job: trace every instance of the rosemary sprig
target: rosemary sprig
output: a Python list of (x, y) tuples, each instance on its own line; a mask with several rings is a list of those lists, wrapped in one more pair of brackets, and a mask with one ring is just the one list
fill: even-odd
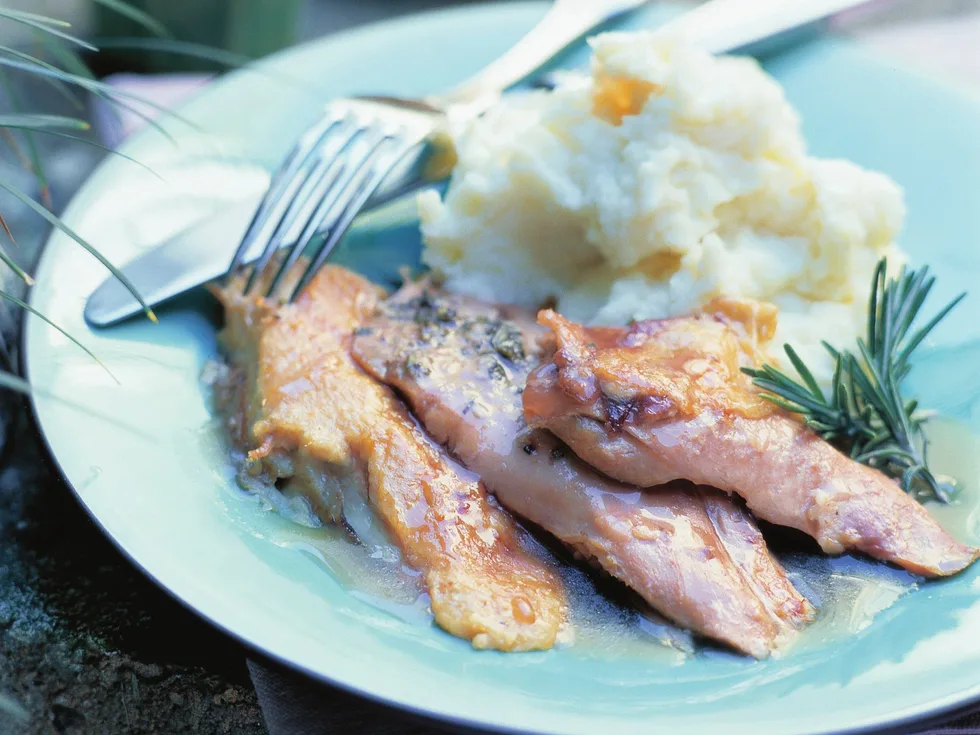
[(800, 380), (794, 379), (770, 365), (755, 369), (742, 369), (763, 392), (762, 397), (790, 412), (800, 414), (807, 425), (822, 437), (848, 453), (857, 461), (876, 468), (899, 480), (903, 489), (919, 497), (930, 496), (947, 503), (951, 489), (950, 483), (940, 481), (929, 469), (923, 427), (928, 415), (919, 410), (917, 401), (904, 399), (899, 390), (911, 367), (910, 356), (933, 329), (967, 294), (961, 294), (947, 304), (921, 328), (911, 329), (935, 281), (926, 266), (916, 271), (903, 268), (895, 279), (887, 278), (887, 260), (882, 258), (875, 269), (871, 291), (866, 339), (858, 340), (856, 353), (837, 350), (827, 343), (822, 343), (836, 362), (830, 388), (825, 392), (796, 352), (788, 344), (783, 347)]

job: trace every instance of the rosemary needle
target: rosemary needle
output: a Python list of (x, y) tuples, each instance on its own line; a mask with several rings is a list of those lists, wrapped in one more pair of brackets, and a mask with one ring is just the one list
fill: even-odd
[(876, 468), (897, 479), (904, 491), (948, 502), (951, 486), (937, 479), (927, 465), (927, 444), (922, 431), (927, 416), (919, 410), (917, 401), (904, 398), (899, 388), (911, 369), (910, 356), (933, 329), (967, 294), (961, 294), (947, 304), (925, 324), (913, 331), (913, 326), (935, 281), (927, 267), (917, 270), (902, 270), (894, 279), (887, 278), (887, 261), (883, 258), (876, 266), (871, 288), (866, 338), (858, 340), (856, 352), (838, 350), (823, 342), (836, 363), (829, 389), (825, 392), (796, 352), (788, 344), (783, 347), (799, 378), (795, 379), (769, 365), (756, 369), (742, 369), (763, 392), (763, 397), (790, 412), (800, 414), (807, 425), (822, 437), (846, 452), (857, 461)]

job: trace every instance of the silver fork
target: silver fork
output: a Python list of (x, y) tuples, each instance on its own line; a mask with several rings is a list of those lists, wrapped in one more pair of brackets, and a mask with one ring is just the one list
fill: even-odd
[[(302, 135), (272, 180), (228, 268), (225, 279), (228, 283), (241, 266), (254, 260), (254, 266), (245, 286), (245, 293), (272, 296), (282, 284), (282, 280), (316, 238), (321, 238), (296, 284), (279, 296), (289, 301), (303, 289), (321, 267), (378, 186), (404, 160), (443, 126), (450, 107), (459, 116), (477, 116), (494, 104), (505, 90), (541, 67), (580, 36), (623, 13), (644, 4), (648, 0), (556, 0), (541, 21), (511, 49), (473, 77), (446, 94), (417, 100), (388, 97), (341, 98), (330, 102), (324, 115)], [(296, 235), (285, 256), (277, 260), (273, 255)]]
[[(303, 134), (274, 177), (229, 267), (225, 280), (230, 280), (249, 255), (262, 247), (245, 285), (245, 293), (261, 293), (267, 297), (276, 292), (283, 279), (318, 235), (322, 237), (300, 277), (284, 296), (288, 301), (304, 287), (327, 258), (367, 200), (394, 167), (433, 132), (444, 115), (436, 108), (407, 100), (372, 98), (351, 98), (332, 101), (323, 117)], [(293, 240), (284, 258), (274, 261), (274, 254), (289, 240)], [(276, 266), (274, 275), (266, 270)]]

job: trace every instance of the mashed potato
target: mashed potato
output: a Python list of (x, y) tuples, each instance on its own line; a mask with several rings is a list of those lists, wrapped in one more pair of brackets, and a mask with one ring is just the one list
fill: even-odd
[(830, 378), (830, 363), (819, 340), (847, 347), (862, 331), (872, 271), (881, 255), (894, 255), (893, 240), (905, 214), (900, 190), (889, 178), (844, 161), (808, 157), (797, 117), (778, 84), (751, 59), (712, 56), (653, 33), (612, 33), (594, 38), (591, 76), (561, 84), (555, 91), (512, 96), (455, 137), (459, 161), (444, 201), (431, 191), (419, 198), (426, 263), (445, 275), (448, 288), (483, 298), (535, 306), (554, 298), (561, 313), (587, 323), (610, 324), (691, 313), (718, 295), (748, 297), (774, 303), (781, 310), (772, 356), (778, 362), (783, 341), (793, 344), (824, 381)]

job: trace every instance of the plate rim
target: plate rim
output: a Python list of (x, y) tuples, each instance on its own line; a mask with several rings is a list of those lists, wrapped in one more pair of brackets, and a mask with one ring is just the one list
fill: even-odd
[[(108, 529), (69, 478), (59, 456), (55, 453), (41, 416), (38, 399), (44, 395), (31, 392), (30, 400), (32, 424), (62, 479), (86, 514), (119, 552), (137, 569), (173, 600), (242, 646), (246, 654), (254, 654), (314, 681), (425, 721), (445, 723), (482, 732), (546, 735), (560, 735), (563, 731), (536, 727), (501, 725), (447, 711), (417, 705), (396, 696), (375, 693), (370, 689), (310, 668), (287, 658), (233, 630), (214, 617), (199, 609), (168, 586), (137, 559)], [(175, 110), (180, 110), (253, 69), (286, 59), (311, 47), (327, 45), (437, 16), (462, 16), (480, 12), (545, 7), (545, 0), (479, 0), (473, 3), (429, 9), (371, 22), (303, 42), (269, 55), (244, 68), (231, 70), (189, 96)], [(924, 704), (898, 717), (882, 717), (862, 725), (819, 731), (823, 735), (866, 735), (872, 733), (897, 733), (912, 725), (926, 727), (942, 719), (980, 704), (980, 677), (976, 684), (958, 693), (932, 700), (937, 704)], [(889, 66), (943, 88), (953, 96), (980, 99), (980, 93), (958, 82), (947, 80), (903, 62), (888, 59)], [(104, 168), (115, 164), (114, 156), (106, 155), (86, 178), (62, 209), (62, 213), (70, 211)], [(19, 364), (27, 380), (31, 381), (30, 335), (25, 314), (19, 340), (21, 346)], [(58, 231), (52, 227), (45, 236), (42, 247), (34, 268), (38, 271), (52, 255), (51, 241)], [(153, 133), (152, 129), (143, 129), (122, 143), (123, 150)], [(859, 49), (859, 54), (872, 61), (880, 61), (881, 54), (873, 50)], [(31, 287), (25, 300), (33, 307), (38, 289)]]

